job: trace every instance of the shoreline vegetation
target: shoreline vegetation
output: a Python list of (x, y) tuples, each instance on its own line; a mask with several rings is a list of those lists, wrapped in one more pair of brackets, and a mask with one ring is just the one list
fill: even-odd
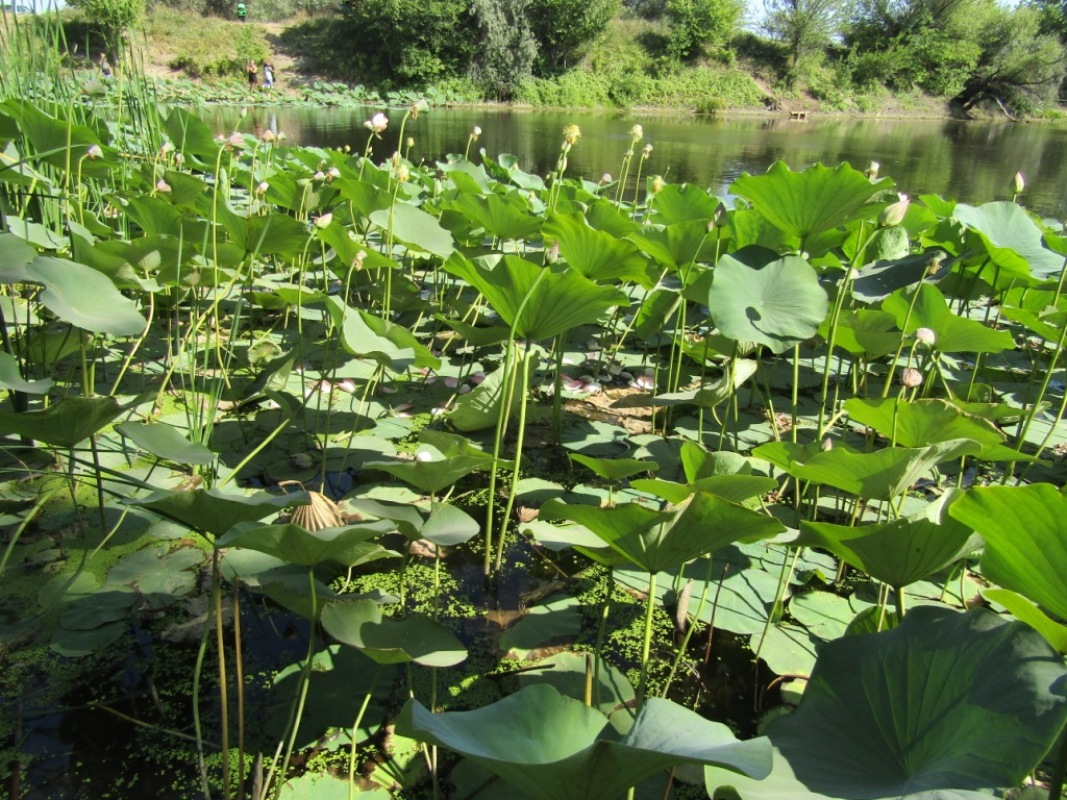
[[(784, 76), (767, 50), (768, 41), (750, 33), (738, 34), (728, 50), (666, 65), (653, 57), (657, 37), (666, 37), (667, 28), (625, 15), (614, 19), (571, 68), (523, 78), (504, 97), (494, 96), (474, 74), (408, 83), (378, 74), (375, 81), (359, 81), (343, 57), (332, 62), (328, 52), (345, 27), (343, 13), (299, 14), (278, 22), (240, 21), (158, 5), (147, 10), (115, 37), (86, 6), (39, 17), (6, 15), (4, 49), (14, 36), (35, 36), (45, 43), (44, 59), (58, 61), (60, 72), (73, 78), (75, 90), (99, 100), (120, 92), (122, 81), (145, 82), (161, 102), (325, 106), (403, 106), (422, 98), (435, 106), (465, 106), (522, 110), (576, 109), (610, 112), (626, 111), (637, 117), (675, 112), (688, 115), (720, 114), (802, 118), (810, 116), (859, 118), (998, 119), (1017, 121), (1062, 121), (1063, 106), (1054, 100), (1022, 106), (1015, 113), (996, 97), (965, 108), (957, 98), (936, 95), (917, 85), (901, 89), (884, 85), (848, 86), (825, 58), (794, 68)], [(278, 77), (277, 87), (270, 92), (260, 83), (250, 95), (244, 65), (271, 61)], [(115, 78), (100, 74), (99, 55), (108, 51), (117, 68)]]

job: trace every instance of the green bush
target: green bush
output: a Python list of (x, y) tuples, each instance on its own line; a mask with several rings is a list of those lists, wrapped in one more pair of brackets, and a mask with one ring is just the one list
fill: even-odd
[(552, 74), (576, 65), (592, 43), (605, 32), (619, 10), (619, 0), (532, 0), (528, 8), (530, 23), (540, 49), (540, 74)]
[(742, 7), (739, 0), (667, 0), (666, 5), (667, 16), (670, 23), (670, 40), (668, 49), (671, 56), (680, 61), (693, 61), (708, 53), (726, 45), (735, 32), (741, 17)]

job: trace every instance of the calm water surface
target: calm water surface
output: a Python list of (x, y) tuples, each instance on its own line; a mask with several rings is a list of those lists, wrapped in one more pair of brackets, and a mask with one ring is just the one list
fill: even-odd
[[(580, 126), (583, 136), (570, 157), (567, 175), (597, 181), (605, 173), (618, 174), (632, 124), (643, 124), (646, 142), (655, 148), (643, 172), (664, 175), (669, 181), (696, 183), (723, 197), (732, 182), (741, 172), (760, 174), (778, 159), (797, 171), (819, 161), (834, 165), (846, 161), (863, 170), (872, 159), (881, 163), (881, 175), (893, 177), (899, 190), (914, 196), (932, 192), (973, 204), (1010, 198), (1014, 173), (1022, 171), (1028, 186), (1020, 201), (1036, 212), (1062, 221), (1067, 215), (1067, 128), (1053, 125), (945, 120), (893, 120), (813, 119), (802, 123), (778, 117), (739, 117), (645, 116), (629, 112), (611, 113), (522, 111), (479, 109), (434, 109), (409, 122), (404, 133), (416, 142), (410, 153), (411, 161), (431, 163), (464, 150), (473, 125), (484, 130), (471, 155), (482, 147), (490, 157), (511, 152), (525, 171), (546, 174), (558, 158), (562, 127), (570, 122)], [(269, 126), (285, 132), (292, 143), (325, 147), (349, 145), (358, 153), (365, 147), (368, 133), (362, 124), (374, 111), (366, 108), (251, 108), (243, 119), (234, 108), (210, 107), (201, 113), (220, 132), (231, 130), (260, 131)], [(384, 160), (397, 149), (402, 111), (391, 111), (390, 126), (374, 149), (375, 160)]]

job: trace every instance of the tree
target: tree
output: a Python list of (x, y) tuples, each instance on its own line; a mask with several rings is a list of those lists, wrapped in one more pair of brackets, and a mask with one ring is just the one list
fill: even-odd
[(966, 81), (963, 90), (953, 99), (966, 111), (987, 98), (1020, 111), (1054, 100), (1067, 66), (1067, 53), (1058, 36), (1052, 33), (1042, 33), (1042, 16), (1040, 11), (1032, 7), (1023, 7), (1013, 10), (998, 8), (983, 28), (979, 39), (982, 49), (978, 62)]
[(692, 61), (730, 41), (737, 30), (743, 12), (739, 0), (667, 0), (666, 9), (670, 27), (670, 37), (667, 50), (671, 57), (680, 61)]
[(563, 70), (575, 64), (584, 54), (586, 48), (604, 32), (619, 10), (619, 0), (530, 0), (528, 8), (529, 21), (540, 50), (540, 72), (549, 74)]
[(826, 47), (835, 35), (839, 33), (844, 22), (845, 10), (842, 0), (767, 0), (764, 27), (768, 34), (785, 43), (794, 69), (804, 54)]
[(389, 87), (419, 86), (465, 73), (473, 62), (478, 40), (476, 21), (465, 0), (345, 0), (342, 18), (332, 36), (332, 45), (345, 62), (345, 71), (351, 77)]
[(483, 86), (493, 95), (502, 100), (510, 99), (521, 82), (532, 75), (533, 67), (538, 54), (538, 45), (531, 29), (527, 15), (529, 0), (474, 0), (473, 7), (481, 35), (481, 45), (475, 68), (476, 75)]
[(124, 42), (127, 31), (141, 20), (146, 8), (146, 0), (71, 0), (71, 4), (84, 11), (93, 26), (99, 29), (105, 41), (109, 57), (116, 62), (120, 61), (125, 50)]

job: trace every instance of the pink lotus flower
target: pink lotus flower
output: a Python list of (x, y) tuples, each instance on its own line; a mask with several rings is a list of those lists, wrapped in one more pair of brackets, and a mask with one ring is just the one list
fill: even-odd
[(377, 135), (384, 131), (388, 125), (388, 119), (384, 113), (378, 112), (369, 120), (364, 122), (364, 126)]

